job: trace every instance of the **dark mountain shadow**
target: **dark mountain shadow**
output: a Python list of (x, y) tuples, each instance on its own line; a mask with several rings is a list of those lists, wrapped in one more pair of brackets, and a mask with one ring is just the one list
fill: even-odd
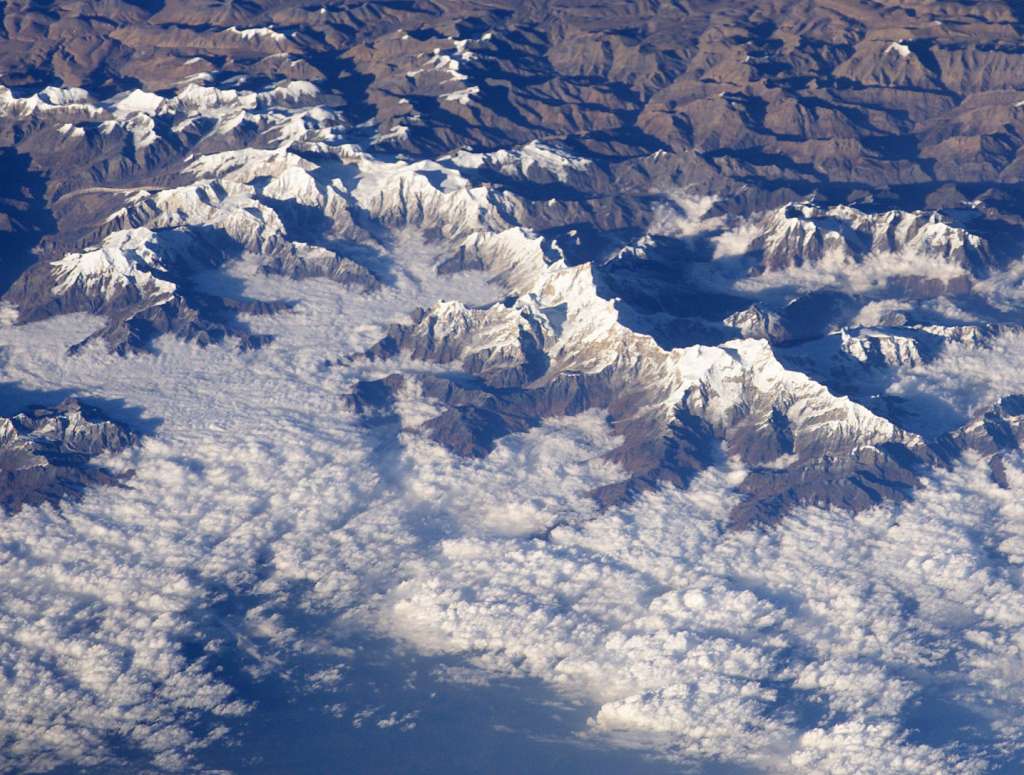
[(643, 252), (636, 252), (627, 247), (610, 260), (594, 261), (592, 265), (597, 293), (603, 298), (621, 302), (619, 319), (631, 329), (654, 337), (660, 347), (667, 349), (698, 344), (707, 345), (719, 344), (734, 336), (722, 324), (723, 319), (749, 306), (752, 302), (747, 297), (706, 289), (693, 273), (694, 266), (706, 263), (711, 252), (701, 239), (657, 237)]
[(9, 417), (25, 411), (31, 408), (43, 406), (52, 407), (71, 397), (78, 398), (81, 404), (98, 409), (107, 417), (126, 426), (135, 433), (145, 436), (153, 435), (163, 423), (163, 418), (147, 416), (144, 408), (127, 403), (124, 399), (97, 396), (73, 387), (67, 387), (54, 390), (37, 390), (27, 389), (15, 382), (0, 382), (0, 416)]
[(162, 0), (124, 0), (124, 2), (141, 9), (152, 15), (160, 12), (165, 7), (166, 3)]
[(0, 166), (4, 171), (5, 178), (3, 192), (0, 198), (0, 295), (5, 294), (21, 274), (36, 261), (33, 251), (45, 235), (56, 233), (56, 222), (47, 207), (45, 198), (47, 179), (45, 175), (31, 169), (31, 157), (12, 148), (2, 148), (0, 152)]
[(353, 58), (338, 58), (334, 51), (310, 56), (310, 63), (327, 75), (331, 86), (344, 97), (346, 112), (351, 124), (355, 125), (376, 119), (377, 111), (368, 98), (370, 84), (375, 80), (373, 76), (359, 71)]

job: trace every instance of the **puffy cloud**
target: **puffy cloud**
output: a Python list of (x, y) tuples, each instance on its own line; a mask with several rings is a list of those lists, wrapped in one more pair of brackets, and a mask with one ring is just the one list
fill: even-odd
[[(535, 676), (597, 705), (588, 733), (690, 760), (725, 759), (775, 770), (783, 760), (804, 772), (953, 772), (978, 770), (999, 744), (1013, 749), (1019, 732), (1015, 699), (1021, 588), (1009, 555), (993, 556), (992, 545), (1017, 534), (1020, 510), (1013, 494), (988, 483), (984, 461), (971, 460), (960, 469), (935, 478), (909, 506), (882, 506), (859, 516), (805, 509), (772, 531), (728, 533), (721, 522), (731, 474), (717, 471), (701, 478), (688, 493), (664, 491), (617, 512), (564, 521), (546, 540), (474, 535), (444, 540), (437, 555), (404, 565), (413, 574), (391, 592), (389, 631), (427, 651), (463, 653), (486, 670)], [(938, 694), (975, 722), (973, 733), (991, 741), (990, 748), (964, 753), (958, 721), (938, 722), (932, 746), (913, 742), (909, 717), (915, 701)], [(860, 758), (854, 734), (872, 737), (862, 750), (879, 749), (878, 757)], [(799, 717), (811, 703), (824, 709), (813, 727)], [(494, 470), (492, 483), (501, 483), (505, 472)], [(992, 627), (1002, 640), (980, 635)]]
[(0, 734), (4, 739), (5, 759), (23, 772), (45, 771), (64, 761), (83, 766), (102, 764), (111, 753), (112, 738), (151, 752), (166, 769), (181, 766), (189, 749), (220, 733), (216, 718), (238, 715), (247, 709), (208, 669), (205, 657), (187, 658), (181, 644), (196, 635), (188, 610), (201, 595), (186, 567), (158, 554), (165, 545), (158, 526), (146, 526), (146, 512), (126, 509), (114, 515), (69, 511), (61, 515), (46, 507), (9, 516), (0, 527), (0, 573), (5, 591), (0, 614)]
[(791, 756), (788, 762), (795, 770), (803, 772), (880, 773), (934, 773), (941, 772), (974, 773), (984, 771), (981, 763), (955, 760), (932, 748), (908, 743), (906, 733), (893, 723), (870, 723), (859, 720), (837, 724), (829, 729), (814, 729), (801, 736), (799, 750)]

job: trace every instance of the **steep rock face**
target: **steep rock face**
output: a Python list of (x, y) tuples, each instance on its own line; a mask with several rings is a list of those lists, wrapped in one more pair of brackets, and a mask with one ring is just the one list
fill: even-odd
[(7, 513), (16, 511), (26, 504), (36, 505), (45, 502), (56, 504), (62, 499), (79, 497), (84, 487), (96, 484), (114, 485), (126, 477), (93, 462), (94, 458), (109, 453), (118, 452), (137, 442), (136, 435), (121, 425), (105, 418), (100, 412), (73, 399), (68, 399), (55, 407), (31, 409), (13, 416), (0, 418), (0, 504)]
[(16, 299), (21, 319), (27, 321), (70, 312), (86, 312), (105, 314), (124, 308), (148, 306), (170, 298), (176, 292), (176, 286), (169, 278), (168, 268), (156, 249), (156, 235), (147, 228), (113, 232), (99, 245), (66, 255), (48, 266), (42, 264), (22, 276), (11, 291), (9, 298)]
[[(749, 257), (749, 273), (765, 286), (792, 284), (811, 289), (833, 287), (913, 298), (922, 298), (969, 292), (974, 280), (986, 277), (1000, 266), (1000, 261), (985, 238), (935, 212), (893, 210), (874, 213), (843, 205), (824, 208), (805, 203), (789, 205), (744, 219), (714, 237), (716, 258), (723, 262), (741, 256)], [(968, 208), (960, 220), (978, 219)]]
[(722, 322), (739, 332), (744, 338), (762, 339), (773, 341), (782, 341), (789, 337), (782, 317), (776, 312), (756, 303), (725, 318)]
[(490, 308), (471, 308), (449, 301), (420, 313), (412, 324), (397, 326), (366, 355), (373, 360), (404, 356), (441, 365), (465, 374), (464, 382), (435, 374), (420, 378), (425, 393), (451, 407), (423, 426), (430, 436), (459, 454), (485, 455), (500, 436), (529, 428), (544, 418), (604, 409), (622, 444), (609, 454), (631, 473), (631, 480), (598, 493), (603, 500), (614, 500), (659, 482), (686, 483), (696, 472), (729, 456), (751, 468), (741, 488), (749, 495), (736, 518), (762, 517), (779, 511), (780, 502), (852, 506), (868, 505), (884, 495), (906, 494), (916, 477), (903, 458), (887, 449), (898, 447), (910, 458), (909, 448), (924, 442), (847, 398), (837, 396), (801, 373), (785, 369), (765, 341), (738, 340), (715, 347), (696, 346), (667, 351), (621, 324), (614, 304), (597, 296), (589, 266), (571, 268), (557, 262), (538, 280), (533, 292)]
[[(805, 205), (785, 207), (767, 216), (753, 247), (762, 251), (765, 272), (797, 266), (813, 266), (825, 263), (850, 266), (869, 261), (876, 256), (893, 256), (896, 262), (888, 274), (910, 274), (913, 270), (979, 274), (992, 267), (993, 261), (988, 245), (981, 237), (949, 224), (937, 213), (892, 211), (871, 215), (843, 205), (825, 209)], [(899, 266), (900, 258), (911, 266)]]

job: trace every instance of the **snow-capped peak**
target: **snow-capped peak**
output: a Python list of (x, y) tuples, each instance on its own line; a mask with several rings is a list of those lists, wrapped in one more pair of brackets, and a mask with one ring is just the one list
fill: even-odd
[(156, 236), (147, 227), (113, 232), (98, 246), (79, 252), (70, 253), (51, 264), (55, 283), (52, 293), (59, 296), (75, 291), (106, 301), (125, 291), (131, 291), (145, 298), (166, 297), (173, 293), (176, 287), (172, 282), (157, 277), (153, 274), (167, 271), (155, 248)]

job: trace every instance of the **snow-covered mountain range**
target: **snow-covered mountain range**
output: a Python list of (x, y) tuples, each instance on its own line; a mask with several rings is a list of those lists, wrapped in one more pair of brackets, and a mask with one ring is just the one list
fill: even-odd
[[(580, 736), (707, 772), (1011, 772), (1023, 761), (1016, 680), (1022, 629), (1016, 491), (1024, 484), (1023, 252), (1024, 19), (1013, 3), (763, 2), (445, 2), (229, 3), (13, 0), (0, 7), (0, 147), (9, 179), (0, 200), (1, 500), (9, 519), (0, 567), (33, 602), (0, 600), (0, 769), (218, 769), (200, 758), (235, 733), (216, 721), (248, 713), (234, 669), (261, 680), (298, 655), (351, 655), (331, 627), (401, 641), (422, 656), (461, 654), (483, 683), (527, 676), (589, 711)], [(126, 578), (143, 566), (170, 591), (139, 603), (95, 579)], [(135, 662), (113, 623), (156, 633)], [(927, 556), (894, 562), (911, 550), (902, 525), (921, 531)], [(929, 702), (954, 709), (956, 728), (929, 717)], [(416, 715), (394, 713), (377, 726), (414, 729)], [(309, 685), (337, 686), (329, 665)], [(261, 662), (255, 642), (274, 644), (276, 657)], [(966, 490), (946, 503), (943, 481)], [(97, 585), (90, 603), (71, 587)]]

